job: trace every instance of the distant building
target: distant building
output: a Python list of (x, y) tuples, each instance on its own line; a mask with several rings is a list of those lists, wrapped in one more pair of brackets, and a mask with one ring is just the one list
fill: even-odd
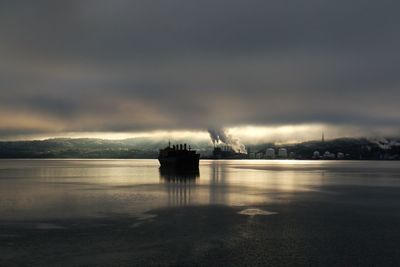
[(288, 154), (287, 153), (287, 149), (285, 148), (279, 148), (278, 153), (278, 157), (281, 158), (287, 158)]
[(313, 159), (320, 159), (321, 157), (319, 151), (314, 151), (313, 154)]
[(222, 145), (224, 146), (216, 146), (213, 151), (213, 153), (211, 157), (213, 159), (241, 159), (248, 158), (248, 155), (243, 153), (237, 152), (230, 146), (226, 145)]
[(265, 155), (267, 159), (274, 159), (275, 157), (275, 149), (273, 148), (269, 148), (266, 150), (266, 154)]
[(337, 155), (337, 159), (344, 159), (345, 157), (344, 153), (340, 152), (338, 152)]
[(333, 153), (328, 152), (330, 151), (326, 151), (323, 156), (324, 159), (335, 159), (335, 154)]

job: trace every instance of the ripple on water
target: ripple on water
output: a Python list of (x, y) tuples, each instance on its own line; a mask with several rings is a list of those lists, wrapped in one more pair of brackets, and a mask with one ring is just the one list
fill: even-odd
[(36, 226), (37, 229), (45, 230), (54, 229), (67, 229), (64, 227), (59, 225), (48, 223), (38, 223)]
[(154, 214), (152, 214), (143, 213), (138, 215), (137, 214), (137, 219), (140, 220), (147, 220), (152, 219), (158, 216)]
[(138, 227), (143, 224), (148, 222), (152, 222), (155, 217), (157, 217), (157, 215), (153, 214), (139, 214), (137, 217), (137, 222), (131, 225), (132, 228)]
[(253, 216), (264, 216), (273, 215), (277, 214), (277, 212), (273, 212), (260, 209), (256, 208), (249, 208), (238, 212), (238, 214), (242, 215)]

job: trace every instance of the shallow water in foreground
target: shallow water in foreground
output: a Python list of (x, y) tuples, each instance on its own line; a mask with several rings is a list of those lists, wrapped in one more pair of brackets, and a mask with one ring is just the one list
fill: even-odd
[(149, 265), (240, 265), (285, 266), (289, 265), (338, 266), (400, 266), (400, 162), (369, 161), (201, 161), (199, 173), (181, 174), (160, 172), (156, 160), (0, 160), (0, 266), (26, 266)]

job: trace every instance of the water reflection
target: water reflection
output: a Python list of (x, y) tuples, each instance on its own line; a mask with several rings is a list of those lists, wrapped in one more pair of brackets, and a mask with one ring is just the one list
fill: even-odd
[(200, 177), (200, 173), (198, 168), (194, 170), (181, 170), (167, 169), (159, 168), (160, 178), (161, 179), (169, 182), (180, 181), (194, 180)]
[(191, 204), (192, 197), (192, 193), (194, 190), (196, 185), (196, 181), (199, 177), (199, 169), (195, 170), (188, 171), (182, 170), (165, 169), (159, 168), (160, 176), (160, 180), (162, 184), (165, 184), (166, 188), (167, 196), (167, 200), (168, 206), (186, 206)]
[(210, 180), (209, 203), (228, 203), (227, 196), (228, 198), (228, 194), (226, 194), (224, 185), (228, 182), (226, 181), (227, 177), (227, 166), (224, 164), (222, 164), (218, 161), (213, 161), (210, 165), (209, 171), (210, 175), (209, 174)]
[(157, 160), (9, 160), (0, 160), (0, 220), (58, 218), (78, 218), (97, 216), (108, 214), (142, 214), (147, 211), (167, 206), (204, 205), (255, 206), (260, 204), (293, 201), (295, 195), (300, 193), (304, 196), (309, 196), (309, 192), (327, 192), (337, 186), (400, 187), (400, 167), (397, 162), (325, 162), (289, 161), (285, 162), (273, 161), (201, 161), (200, 169), (193, 172), (177, 172), (169, 170), (159, 170)]

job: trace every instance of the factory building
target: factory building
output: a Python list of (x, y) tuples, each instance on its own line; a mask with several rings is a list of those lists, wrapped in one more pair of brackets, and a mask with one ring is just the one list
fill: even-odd
[(268, 148), (266, 151), (265, 157), (268, 159), (275, 159), (275, 149), (273, 148)]
[(279, 148), (278, 153), (278, 158), (284, 158), (284, 159), (288, 157), (287, 149), (285, 148)]
[(319, 151), (314, 151), (313, 153), (313, 157), (311, 158), (316, 159), (320, 159), (321, 158), (320, 153)]
[(326, 151), (323, 156), (324, 159), (335, 159), (335, 154), (333, 153), (328, 152), (330, 151)]
[(344, 153), (340, 152), (338, 152), (337, 155), (337, 159), (344, 159), (345, 157)]

